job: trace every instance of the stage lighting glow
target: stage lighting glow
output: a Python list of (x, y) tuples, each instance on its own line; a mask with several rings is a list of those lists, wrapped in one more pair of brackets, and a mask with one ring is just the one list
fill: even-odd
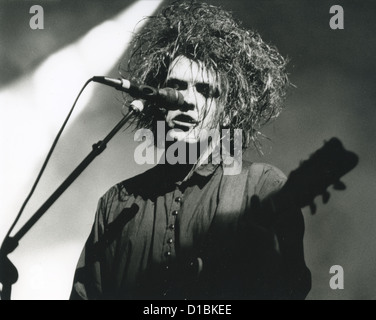
[[(31, 186), (51, 144), (81, 87), (91, 77), (97, 75), (107, 75), (124, 53), (136, 28), (142, 28), (143, 23), (137, 23), (146, 16), (152, 15), (162, 2), (162, 0), (149, 1), (139, 0), (113, 18), (98, 25), (77, 41), (52, 54), (33, 71), (0, 90), (0, 124), (2, 132), (0, 139), (3, 154), (0, 158), (0, 172), (1, 176), (0, 193), (4, 196), (0, 203), (0, 241), (2, 241)], [(20, 242), (20, 246), (11, 257), (21, 276), (13, 289), (12, 299), (67, 299), (78, 252), (71, 244), (61, 251), (67, 261), (71, 261), (70, 268), (63, 264), (56, 263), (56, 248), (46, 247), (27, 255), (29, 242)], [(79, 101), (70, 123), (79, 115), (93, 94), (93, 86), (89, 86)], [(35, 282), (43, 283), (42, 287), (36, 291)], [(54, 274), (60, 274), (59, 279), (52, 279)], [(47, 196), (53, 190), (47, 190)], [(63, 261), (60, 254), (58, 261)], [(54, 273), (47, 273), (53, 269)]]

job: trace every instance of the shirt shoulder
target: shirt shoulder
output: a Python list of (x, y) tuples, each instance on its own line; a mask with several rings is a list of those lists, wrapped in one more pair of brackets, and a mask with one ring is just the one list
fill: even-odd
[(244, 161), (242, 171), (244, 171), (243, 174), (247, 174), (247, 188), (251, 193), (256, 194), (262, 199), (269, 194), (278, 190), (283, 186), (287, 179), (286, 175), (278, 168), (273, 165), (265, 163), (248, 162)]
[(248, 173), (248, 175), (255, 175), (261, 177), (266, 177), (284, 181), (287, 179), (286, 175), (278, 168), (276, 166), (266, 163), (251, 162), (247, 161), (243, 161), (243, 169), (245, 169)]
[(228, 199), (234, 196), (238, 197), (242, 195), (246, 197), (251, 197), (256, 194), (261, 199), (265, 198), (269, 194), (279, 190), (284, 184), (287, 179), (285, 174), (279, 169), (271, 164), (242, 161), (242, 165), (241, 172), (236, 175), (226, 175), (224, 172), (222, 178), (220, 192), (221, 196)]
[(114, 185), (105, 192), (101, 199), (105, 202), (113, 201), (116, 200), (122, 202), (127, 201), (131, 197), (136, 197), (139, 195), (143, 197), (151, 197), (154, 190), (156, 190), (155, 185), (161, 181), (161, 172), (157, 166), (148, 170), (133, 177), (124, 180)]

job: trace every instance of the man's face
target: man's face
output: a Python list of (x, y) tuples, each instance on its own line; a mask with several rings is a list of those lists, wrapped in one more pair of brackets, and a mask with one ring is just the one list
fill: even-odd
[(216, 75), (214, 71), (206, 69), (204, 65), (182, 56), (178, 56), (172, 63), (170, 67), (167, 79), (167, 86), (176, 89), (183, 95), (185, 104), (177, 110), (169, 110), (166, 116), (166, 123), (170, 129), (168, 136), (174, 140), (190, 143), (196, 143), (207, 139), (209, 130), (219, 128), (214, 125), (216, 114), (222, 110), (219, 105), (218, 101), (219, 91)]

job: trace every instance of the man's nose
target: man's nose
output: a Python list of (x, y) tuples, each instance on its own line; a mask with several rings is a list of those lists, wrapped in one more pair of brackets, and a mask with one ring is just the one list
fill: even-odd
[(184, 104), (181, 108), (185, 110), (183, 111), (194, 110), (197, 104), (197, 94), (194, 89), (194, 88), (190, 86), (185, 90), (180, 91), (184, 98)]

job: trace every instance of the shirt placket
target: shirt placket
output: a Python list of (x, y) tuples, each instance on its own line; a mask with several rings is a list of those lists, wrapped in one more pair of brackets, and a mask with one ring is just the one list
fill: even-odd
[(171, 277), (172, 267), (172, 263), (176, 257), (176, 224), (178, 216), (181, 212), (183, 200), (183, 195), (179, 187), (177, 185), (172, 197), (172, 203), (169, 212), (167, 216), (167, 223), (165, 236), (163, 246), (163, 250), (165, 265), (166, 281), (167, 287), (163, 295), (166, 296), (168, 295), (168, 281)]

